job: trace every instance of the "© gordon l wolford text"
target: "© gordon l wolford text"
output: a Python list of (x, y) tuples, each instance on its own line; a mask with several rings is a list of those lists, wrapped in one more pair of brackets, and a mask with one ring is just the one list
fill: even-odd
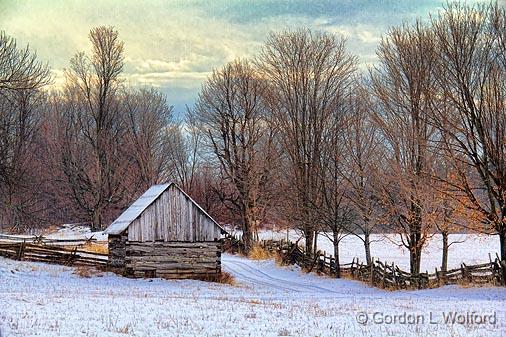
[(451, 325), (455, 324), (468, 325), (497, 325), (497, 312), (479, 312), (473, 311), (459, 312), (457, 311), (418, 313), (410, 312), (388, 313), (379, 311), (370, 313), (364, 312), (357, 313), (356, 318), (357, 322), (362, 325), (371, 324), (385, 325), (394, 324), (418, 325), (419, 324), (444, 324)]

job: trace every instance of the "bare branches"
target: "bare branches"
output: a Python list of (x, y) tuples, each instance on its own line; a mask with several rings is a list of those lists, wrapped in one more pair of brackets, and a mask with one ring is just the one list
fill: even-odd
[[(444, 12), (430, 20), (436, 44), (435, 53), (437, 61), (434, 74), (438, 85), (438, 100), (435, 106), (434, 123), (445, 135), (445, 142), (441, 144), (448, 156), (462, 158), (467, 165), (454, 165), (454, 169), (458, 172), (459, 184), (454, 184), (467, 199), (467, 207), (481, 213), (483, 223), (493, 228), (500, 238), (502, 259), (506, 257), (506, 93), (505, 32), (505, 10), (496, 4), (472, 7), (452, 3)], [(466, 169), (472, 167), (471, 171)]]
[(267, 193), (270, 181), (270, 174), (271, 160), (273, 153), (273, 131), (267, 118), (264, 100), (265, 88), (265, 83), (259, 79), (249, 61), (237, 60), (228, 64), (221, 69), (214, 72), (203, 87), (194, 110), (190, 112), (191, 118), (195, 125), (200, 131), (206, 146), (216, 160), (224, 178), (234, 187), (232, 193), (228, 196), (222, 195), (223, 200), (236, 207), (236, 212), (241, 217), (243, 228), (243, 238), (247, 249), (251, 248), (253, 235), (262, 216), (261, 211), (268, 199)]
[(365, 249), (367, 263), (371, 262), (370, 241), (370, 235), (382, 225), (381, 208), (379, 193), (379, 173), (383, 170), (385, 161), (385, 146), (382, 142), (379, 129), (373, 119), (374, 102), (365, 85), (365, 81), (360, 78), (355, 78), (356, 84), (350, 96), (346, 101), (349, 106), (349, 110), (343, 132), (343, 154), (341, 158), (342, 164), (340, 168), (340, 174), (343, 178), (347, 190), (345, 195), (351, 207), (356, 215), (353, 222), (347, 229), (363, 241)]
[(35, 54), (30, 51), (28, 47), (19, 50), (14, 39), (1, 32), (0, 37), (0, 227), (6, 225), (17, 230), (24, 229), (37, 223), (43, 212), (40, 187), (42, 179), (35, 173), (40, 164), (40, 158), (36, 150), (38, 131), (41, 120), (40, 115), (42, 106), (45, 102), (45, 97), (41, 91), (42, 87), (50, 82), (49, 68), (38, 61)]
[(120, 82), (119, 78), (123, 65), (123, 43), (118, 40), (118, 33), (111, 27), (98, 27), (91, 30), (89, 37), (92, 44), (92, 54), (89, 58), (83, 53), (78, 53), (71, 61), (71, 68), (67, 72), (65, 94), (59, 102), (64, 129), (60, 139), (61, 149), (61, 162), (69, 187), (76, 202), (92, 219), (95, 228), (103, 228), (103, 215), (110, 205), (114, 205), (123, 200), (126, 187), (124, 180), (129, 163), (124, 154), (126, 147), (124, 142), (125, 122), (121, 115), (121, 106), (119, 99)]
[(15, 39), (8, 36), (2, 31), (0, 34), (0, 90), (34, 90), (39, 89), (50, 82), (50, 75), (48, 66), (38, 61), (36, 55), (30, 51), (28, 46), (24, 49), (18, 49)]
[(418, 273), (420, 269), (421, 250), (432, 229), (429, 216), (433, 211), (430, 174), (434, 160), (429, 148), (429, 142), (436, 137), (435, 128), (428, 123), (431, 113), (434, 91), (432, 70), (434, 62), (432, 55), (433, 46), (431, 33), (418, 22), (413, 26), (392, 29), (387, 37), (382, 40), (378, 49), (380, 64), (371, 72), (372, 88), (378, 104), (375, 120), (380, 130), (388, 152), (385, 163), (385, 172), (382, 176), (383, 186), (381, 190), (382, 204), (389, 217), (388, 222), (394, 225), (395, 230), (401, 235), (402, 242), (410, 251), (412, 273)]
[(312, 251), (312, 241), (319, 222), (313, 212), (315, 205), (319, 204), (318, 194), (321, 190), (321, 176), (318, 171), (325, 141), (330, 132), (340, 123), (341, 103), (347, 92), (351, 77), (355, 69), (355, 59), (346, 53), (344, 40), (338, 40), (330, 34), (316, 33), (306, 30), (299, 30), (277, 34), (271, 34), (256, 62), (262, 77), (269, 84), (268, 100), (273, 120), (280, 132), (279, 139), (286, 153), (289, 164), (287, 173), (291, 184), (295, 192), (290, 202), (293, 206), (291, 220), (304, 232), (308, 252)]
[(131, 170), (137, 172), (137, 181), (134, 186), (141, 190), (145, 190), (155, 183), (159, 183), (168, 179), (167, 173), (173, 169), (173, 157), (178, 151), (177, 143), (175, 137), (179, 130), (175, 130), (172, 124), (172, 108), (168, 105), (164, 95), (153, 89), (140, 89), (126, 92), (122, 97), (123, 101), (122, 107), (125, 111), (123, 117), (126, 129), (125, 136), (126, 145), (128, 149), (127, 153), (136, 168)]

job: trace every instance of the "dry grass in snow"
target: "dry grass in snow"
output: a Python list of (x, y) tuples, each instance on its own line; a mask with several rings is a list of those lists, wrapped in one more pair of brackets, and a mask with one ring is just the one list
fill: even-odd
[[(392, 292), (374, 289), (355, 281), (323, 278), (313, 274), (304, 274), (296, 267), (278, 267), (273, 260), (254, 260), (223, 254), (223, 269), (235, 279), (234, 285), (189, 280), (173, 281), (154, 279), (128, 279), (109, 273), (82, 278), (78, 269), (60, 266), (0, 259), (0, 328), (3, 336), (205, 336), (213, 337), (250, 336), (431, 336), (504, 336), (506, 331), (506, 289), (489, 287), (477, 288), (445, 287), (433, 290)], [(395, 315), (404, 313), (422, 315), (427, 318), (431, 312), (440, 320), (443, 313), (452, 311), (497, 315), (497, 323), (492, 325), (466, 324), (446, 324), (440, 321), (436, 324), (378, 324), (370, 321), (376, 313)], [(357, 322), (357, 318), (362, 312), (371, 319), (364, 324)]]
[(270, 259), (274, 257), (274, 254), (265, 249), (261, 246), (257, 244), (252, 246), (252, 248), (248, 255), (249, 258), (255, 260), (265, 260)]

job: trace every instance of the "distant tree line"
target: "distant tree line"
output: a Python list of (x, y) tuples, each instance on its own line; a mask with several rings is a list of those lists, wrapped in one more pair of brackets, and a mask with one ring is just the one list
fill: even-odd
[(215, 174), (196, 158), (197, 135), (175, 121), (171, 107), (162, 93), (152, 88), (133, 88), (126, 85), (122, 79), (124, 60), (123, 42), (119, 40), (118, 32), (113, 27), (98, 27), (90, 30), (89, 37), (92, 47), (90, 53), (76, 53), (65, 72), (65, 84), (57, 90), (47, 90), (51, 80), (48, 66), (40, 62), (28, 48), (18, 49), (15, 40), (4, 33), (0, 35), (0, 222), (2, 229), (20, 231), (68, 222), (89, 222), (93, 229), (103, 229), (126, 207), (147, 188), (153, 184), (169, 180), (175, 181), (184, 188), (192, 191), (209, 210), (219, 203), (208, 183)]
[(502, 260), (506, 258), (506, 11), (496, 3), (471, 6), (452, 3), (427, 20), (392, 28), (382, 39), (377, 50), (378, 62), (364, 73), (358, 69), (358, 58), (346, 52), (346, 41), (331, 34), (303, 29), (270, 34), (259, 53), (250, 59), (237, 59), (213, 71), (202, 87), (194, 107), (188, 109), (184, 122), (176, 122), (163, 94), (153, 89), (130, 88), (122, 81), (123, 45), (113, 27), (97, 27), (90, 31), (91, 54), (77, 53), (70, 61), (63, 88), (49, 92), (45, 87), (50, 81), (50, 70), (27, 49), (17, 48), (14, 38), (0, 34), (0, 224), (17, 230), (70, 221), (90, 222), (95, 229), (103, 228), (151, 184), (171, 180), (181, 185), (220, 222), (241, 226), (245, 247), (249, 250), (256, 242), (261, 225), (272, 223), (299, 230), (304, 237), (307, 253), (316, 250), (318, 235), (325, 235), (334, 243), (334, 255), (339, 262), (339, 244), (346, 235), (355, 235), (363, 241), (368, 263), (371, 258), (371, 234), (386, 230), (397, 234), (410, 253), (411, 273), (419, 273), (422, 251), (431, 236), (439, 232), (443, 238), (442, 268), (446, 270), (450, 233), (465, 230), (499, 236)]

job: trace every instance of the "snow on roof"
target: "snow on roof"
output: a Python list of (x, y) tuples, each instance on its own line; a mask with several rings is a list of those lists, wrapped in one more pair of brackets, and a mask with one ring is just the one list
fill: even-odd
[(119, 234), (122, 232), (152, 203), (172, 184), (170, 183), (165, 183), (167, 184), (153, 185), (127, 209), (103, 232), (109, 234)]
[[(111, 234), (116, 235), (122, 232), (136, 219), (141, 215), (143, 211), (157, 199), (169, 186), (173, 185), (173, 183), (164, 183), (166, 184), (153, 185), (127, 209), (104, 231), (104, 234)], [(220, 228), (223, 234), (227, 232), (199, 205), (187, 194), (175, 184), (174, 184), (183, 194)]]

